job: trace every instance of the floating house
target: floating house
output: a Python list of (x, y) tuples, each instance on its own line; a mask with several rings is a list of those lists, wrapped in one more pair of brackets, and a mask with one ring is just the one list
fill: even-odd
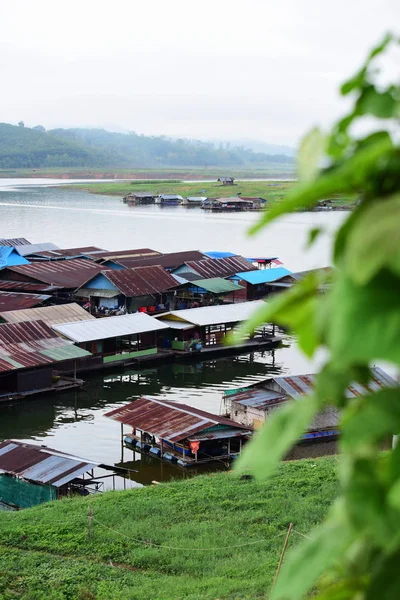
[(253, 210), (254, 206), (252, 201), (241, 199), (243, 198), (236, 197), (232, 198), (219, 198), (206, 203), (202, 203), (202, 208), (206, 210), (219, 211), (228, 211), (235, 212)]
[[(55, 324), (60, 324), (68, 322), (74, 322), (91, 319), (96, 319), (92, 315), (76, 303), (65, 304), (25, 309), (21, 307), (19, 310), (5, 311), (0, 311), (0, 322), (13, 323), (25, 322), (42, 321), (50, 327)], [(18, 296), (23, 296), (26, 294), (15, 294)], [(0, 306), (1, 304), (1, 292), (0, 294)]]
[(2, 313), (9, 312), (19, 312), (20, 310), (27, 309), (43, 304), (51, 298), (51, 295), (41, 294), (17, 293), (14, 292), (0, 291), (0, 324), (2, 321)]
[(252, 202), (252, 206), (253, 210), (260, 210), (266, 207), (267, 201), (265, 198), (259, 197), (247, 197), (240, 195), (240, 198), (243, 200)]
[(209, 306), (182, 310), (172, 311), (156, 316), (155, 319), (169, 327), (171, 338), (171, 348), (184, 354), (197, 352), (199, 355), (212, 353), (231, 353), (237, 350), (242, 351), (246, 349), (256, 349), (262, 347), (274, 347), (280, 343), (280, 338), (275, 337), (275, 327), (271, 325), (262, 326), (253, 335), (243, 339), (239, 345), (235, 346), (226, 345), (226, 337), (238, 323), (248, 319), (257, 309), (264, 305), (263, 301), (257, 301), (213, 306)]
[(224, 185), (234, 185), (235, 178), (233, 177), (221, 177), (217, 179), (217, 182), (221, 182), (223, 186)]
[[(284, 274), (280, 277), (271, 281), (267, 285), (271, 293), (279, 292), (285, 289), (289, 289), (298, 282), (308, 275), (312, 273), (316, 273), (327, 274), (332, 271), (332, 267), (326, 267), (322, 268), (298, 272), (291, 272)], [(321, 292), (326, 291), (329, 287), (329, 283), (324, 283), (320, 285), (319, 289)]]
[(237, 272), (231, 279), (235, 281), (245, 289), (245, 300), (256, 300), (264, 297), (271, 292), (271, 287), (269, 287), (271, 283), (277, 281), (281, 278), (292, 275), (290, 271), (282, 267), (276, 267), (274, 268)]
[(133, 206), (154, 204), (155, 202), (156, 196), (149, 192), (131, 192), (123, 198), (123, 202), (127, 204)]
[[(34, 322), (8, 323), (0, 325), (0, 401), (8, 401), (14, 399), (19, 399), (39, 393), (61, 391), (83, 385), (82, 381), (76, 379), (76, 360), (90, 356), (89, 352), (75, 346), (70, 342), (62, 339), (42, 321), (32, 321)], [(74, 371), (74, 377), (70, 378), (58, 376), (61, 371)]]
[[(69, 292), (81, 287), (90, 279), (105, 268), (91, 260), (83, 259), (70, 259), (72, 260), (52, 261), (43, 261), (17, 266), (8, 267), (0, 271), (0, 280), (5, 281), (11, 281), (18, 282), (20, 291), (31, 291), (31, 284), (40, 285), (56, 286), (58, 289), (54, 295), (58, 295), (60, 291)], [(2, 285), (0, 281), (0, 289), (5, 289)]]
[(183, 200), (183, 197), (179, 195), (173, 194), (162, 194), (158, 196), (157, 196), (155, 200), (155, 204), (161, 205), (164, 206), (176, 206), (181, 204)]
[(80, 349), (88, 350), (97, 360), (81, 363), (80, 368), (86, 370), (94, 369), (119, 363), (123, 365), (134, 363), (135, 361), (153, 358), (159, 353), (157, 341), (158, 332), (168, 329), (168, 325), (158, 321), (144, 313), (136, 313), (127, 315), (109, 317), (102, 319), (93, 319), (78, 322), (53, 325), (53, 330), (65, 338), (78, 345)]
[(114, 470), (113, 467), (75, 456), (43, 446), (12, 440), (6, 440), (0, 443), (0, 502), (5, 510), (18, 510), (31, 507), (67, 496), (76, 495), (86, 495), (100, 491), (103, 484), (99, 477), (94, 478), (94, 470), (99, 467), (108, 470)]
[[(303, 375), (283, 376), (273, 377), (247, 387), (225, 391), (224, 402), (226, 410), (230, 417), (246, 426), (250, 426), (256, 429), (260, 427), (278, 407), (290, 400), (299, 400), (313, 390), (316, 374), (311, 374)], [(319, 452), (331, 454), (336, 452), (336, 446), (335, 441), (339, 434), (339, 411), (334, 407), (328, 407), (316, 415), (309, 429), (301, 438), (301, 444), (308, 444), (314, 442), (320, 442), (325, 445), (315, 452), (298, 449), (293, 451), (291, 457), (317, 456)], [(346, 394), (348, 398), (355, 398), (386, 387), (395, 387), (399, 384), (380, 368), (372, 368), (372, 378), (367, 385), (352, 383), (348, 388)]]
[(183, 199), (184, 200), (180, 203), (184, 206), (200, 206), (205, 202), (209, 199), (208, 198), (204, 196), (191, 196)]
[[(174, 299), (175, 308), (186, 308), (195, 307), (201, 305), (212, 305), (222, 303), (231, 303), (243, 301), (242, 292), (244, 288), (235, 282), (218, 277), (206, 279), (195, 279), (187, 281), (183, 278), (176, 276), (182, 284), (177, 287)], [(194, 277), (199, 277), (195, 274)]]
[[(132, 433), (124, 437), (125, 444), (136, 451), (152, 455), (183, 467), (188, 467), (215, 461), (228, 461), (236, 457), (240, 454), (243, 445), (251, 434), (253, 429), (226, 418), (182, 404), (168, 402), (148, 397), (143, 397), (107, 413), (106, 416), (132, 428)], [(121, 426), (121, 435), (123, 431)]]
[(155, 312), (160, 305), (165, 309), (165, 305), (170, 303), (173, 297), (172, 291), (178, 284), (174, 277), (162, 267), (158, 265), (133, 268), (126, 268), (119, 270), (105, 270), (98, 274), (73, 295), (78, 299), (89, 299), (91, 303), (91, 311), (95, 312), (102, 307), (113, 310), (123, 307), (129, 312), (140, 310), (144, 312)]

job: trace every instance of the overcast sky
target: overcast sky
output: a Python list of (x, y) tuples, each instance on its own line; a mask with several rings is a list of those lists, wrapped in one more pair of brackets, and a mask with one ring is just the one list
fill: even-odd
[(383, 33), (400, 22), (399, 0), (112, 0), (0, 0), (0, 121), (15, 123), (22, 119), (28, 127), (40, 124), (46, 127), (102, 127), (113, 130), (134, 130), (140, 133), (218, 139), (250, 138), (273, 143), (295, 145), (303, 132), (314, 124), (327, 124), (345, 109), (337, 93), (337, 85), (358, 67), (370, 46), (382, 37)]

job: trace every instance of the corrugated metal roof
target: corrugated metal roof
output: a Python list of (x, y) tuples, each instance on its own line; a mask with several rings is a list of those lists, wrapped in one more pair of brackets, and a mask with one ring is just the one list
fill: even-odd
[(230, 393), (227, 396), (230, 401), (240, 404), (244, 406), (262, 408), (266, 408), (272, 405), (289, 400), (289, 396), (285, 393), (267, 389), (258, 385), (253, 387), (249, 387), (236, 392)]
[(14, 247), (22, 245), (29, 245), (30, 243), (27, 239), (23, 238), (8, 238), (10, 239), (2, 238), (4, 239), (0, 239), (0, 246), (9, 246)]
[[(76, 303), (70, 303), (59, 305), (42, 307), (23, 310), (8, 311), (3, 315), (0, 311), (0, 317), (8, 323), (30, 322), (40, 320), (50, 326), (54, 324), (79, 321), (94, 320), (96, 318)], [(1, 301), (1, 294), (0, 296), (0, 303)]]
[(19, 293), (0, 291), (0, 318), (3, 318), (2, 313), (10, 311), (14, 311), (17, 312), (23, 309), (27, 309), (40, 304), (51, 297), (50, 295)]
[(89, 352), (73, 344), (65, 345), (58, 348), (53, 348), (46, 350), (42, 350), (40, 353), (56, 361), (61, 361), (75, 359), (91, 355)]
[(17, 441), (6, 440), (0, 443), (0, 472), (7, 473), (37, 483), (51, 485), (55, 487), (59, 487), (63, 485), (98, 466), (98, 463), (70, 455), (60, 451), (54, 450), (45, 446), (40, 446)]
[(161, 253), (152, 249), (148, 248), (141, 248), (137, 249), (126, 250), (116, 251), (104, 251), (103, 253), (96, 256), (96, 259), (107, 260), (120, 259), (124, 258), (128, 259), (129, 258), (136, 259), (156, 257), (161, 255)]
[(98, 273), (103, 270), (103, 267), (90, 260), (84, 259), (70, 259), (72, 260), (35, 262), (27, 265), (9, 267), (8, 270), (12, 271), (41, 282), (62, 287), (68, 289), (75, 289), (81, 287)]
[(234, 292), (240, 289), (243, 289), (243, 286), (237, 284), (222, 278), (217, 277), (215, 278), (196, 280), (191, 281), (190, 285), (198, 287), (203, 289), (211, 293), (218, 294), (223, 293)]
[(39, 244), (28, 244), (16, 245), (15, 248), (21, 256), (28, 256), (36, 253), (42, 251), (55, 250), (59, 247), (52, 243), (41, 243)]
[(161, 323), (165, 324), (168, 328), (176, 330), (186, 330), (191, 329), (195, 327), (195, 325), (190, 323), (179, 321), (169, 320), (160, 318), (156, 319)]
[(103, 275), (126, 297), (137, 297), (161, 293), (178, 285), (176, 281), (162, 266), (147, 266), (145, 267), (129, 268), (121, 270), (111, 270), (103, 271)]
[(253, 285), (268, 283), (275, 281), (281, 278), (286, 276), (291, 275), (291, 271), (288, 270), (282, 267), (273, 268), (258, 270), (247, 272), (237, 272), (235, 275), (241, 280), (243, 280)]
[(129, 404), (109, 412), (104, 415), (120, 422), (142, 430), (163, 439), (173, 442), (177, 442), (216, 425), (221, 425), (243, 431), (243, 435), (250, 429), (229, 419), (182, 404), (168, 402), (148, 397), (142, 397)]
[(198, 261), (185, 261), (185, 265), (194, 271), (199, 274), (199, 276), (204, 278), (223, 277), (228, 277), (233, 275), (239, 271), (251, 271), (257, 269), (242, 256), (233, 256), (231, 257), (213, 259), (209, 258)]
[(161, 318), (163, 323), (167, 322), (168, 320), (181, 321), (199, 326), (212, 325), (226, 323), (234, 323), (243, 321), (249, 318), (253, 312), (266, 304), (261, 300), (257, 301), (245, 302), (235, 304), (231, 304), (203, 307), (166, 312), (154, 318), (158, 319)]
[(53, 329), (74, 342), (78, 343), (105, 339), (117, 337), (125, 335), (131, 335), (164, 329), (168, 326), (164, 324), (144, 313), (136, 313), (127, 315), (117, 316), (74, 323), (68, 323), (60, 325), (54, 325)]
[[(43, 351), (58, 349), (71, 345), (71, 342), (65, 340), (56, 335), (43, 321), (34, 321), (32, 322), (8, 323), (0, 325), (0, 371), (5, 372), (23, 368), (30, 368), (47, 364), (51, 364), (65, 359), (52, 356)], [(78, 356), (90, 356), (90, 352), (84, 351)]]
[(122, 258), (117, 256), (117, 262), (122, 265), (128, 267), (130, 267), (160, 265), (165, 268), (171, 270), (183, 265), (187, 261), (197, 261), (206, 258), (204, 254), (196, 249), (191, 251), (187, 251), (168, 253), (148, 258), (142, 257)]
[(157, 197), (163, 200), (183, 200), (183, 197), (179, 195), (173, 194), (161, 194), (158, 196)]
[(91, 246), (86, 247), (62, 249), (43, 251), (36, 252), (32, 258), (42, 259), (49, 260), (55, 260), (68, 259), (82, 257), (96, 258), (97, 255), (106, 252), (105, 250), (97, 247)]
[[(310, 393), (314, 386), (316, 374), (308, 374), (304, 375), (279, 377), (272, 378), (290, 397), (297, 398)], [(374, 367), (372, 370), (373, 375), (372, 379), (367, 386), (359, 383), (353, 383), (347, 388), (346, 395), (349, 398), (358, 397), (386, 387), (397, 386), (397, 382), (393, 379), (379, 367)]]
[(228, 251), (208, 251), (204, 253), (209, 257), (214, 259), (221, 258), (226, 258), (230, 257), (237, 256), (237, 253), (233, 253)]
[(19, 292), (36, 292), (51, 293), (61, 289), (59, 286), (54, 286), (46, 284), (40, 283), (33, 283), (20, 281), (6, 280), (2, 280), (0, 277), (0, 290), (7, 291), (11, 290)]

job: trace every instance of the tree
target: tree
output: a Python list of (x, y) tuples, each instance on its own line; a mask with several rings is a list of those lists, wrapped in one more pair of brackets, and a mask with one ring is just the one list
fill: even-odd
[(25, 125), (23, 121), (22, 120), (18, 122), (18, 127), (22, 127), (21, 128), (25, 127)]
[[(367, 384), (371, 379), (370, 366), (379, 360), (400, 366), (400, 155), (399, 138), (391, 135), (398, 130), (400, 111), (400, 86), (381, 83), (374, 61), (393, 43), (400, 43), (389, 35), (369, 54), (366, 62), (356, 74), (342, 85), (341, 94), (354, 96), (354, 105), (351, 111), (335, 125), (327, 137), (316, 128), (303, 139), (298, 160), (301, 181), (289, 192), (285, 200), (266, 212), (252, 229), (253, 234), (285, 213), (314, 206), (318, 200), (334, 194), (357, 193), (362, 200), (336, 233), (332, 250), (335, 271), (330, 275), (309, 275), (291, 290), (268, 303), (236, 334), (240, 337), (261, 323), (272, 321), (290, 328), (297, 334), (299, 346), (311, 358), (320, 347), (328, 352), (328, 360), (317, 377), (313, 394), (276, 412), (246, 448), (238, 464), (239, 471), (253, 472), (256, 477), (266, 477), (310, 424), (315, 413), (326, 405), (334, 405), (342, 410), (340, 445), (340, 492), (325, 521), (306, 542), (295, 548), (284, 565), (272, 598), (298, 600), (316, 586), (321, 600), (389, 600), (400, 598), (400, 576), (398, 568), (400, 554), (400, 444), (383, 454), (381, 450), (382, 441), (400, 432), (400, 388), (383, 389), (351, 401), (346, 396), (346, 387), (355, 380)], [(355, 137), (351, 131), (353, 124), (365, 117), (374, 117), (380, 128), (364, 137)], [(310, 244), (322, 233), (319, 229), (310, 232)], [(322, 294), (318, 292), (321, 284), (329, 282), (329, 290)]]

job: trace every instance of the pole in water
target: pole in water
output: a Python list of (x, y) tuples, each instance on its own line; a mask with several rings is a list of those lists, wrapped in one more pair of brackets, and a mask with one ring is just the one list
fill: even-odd
[(290, 535), (293, 527), (293, 523), (290, 523), (289, 526), (285, 539), (281, 553), (279, 561), (277, 568), (272, 585), (271, 590), (271, 598), (272, 596), (279, 574), (287, 547)]

